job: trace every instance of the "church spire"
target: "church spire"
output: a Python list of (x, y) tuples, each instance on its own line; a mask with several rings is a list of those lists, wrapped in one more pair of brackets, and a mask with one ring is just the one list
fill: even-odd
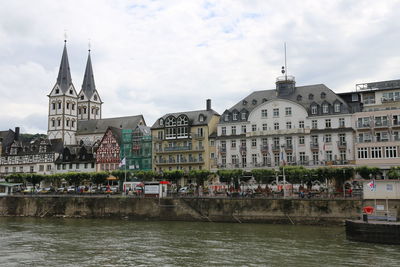
[(69, 64), (67, 51), (66, 44), (66, 39), (64, 42), (64, 48), (60, 65), (60, 67), (57, 79), (57, 83), (61, 89), (64, 94), (68, 89), (71, 84), (72, 84), (72, 80), (70, 70)]
[(90, 48), (89, 50), (88, 57), (85, 71), (84, 78), (82, 86), (82, 90), (88, 99), (90, 99), (96, 90), (93, 72), (92, 66), (90, 52)]

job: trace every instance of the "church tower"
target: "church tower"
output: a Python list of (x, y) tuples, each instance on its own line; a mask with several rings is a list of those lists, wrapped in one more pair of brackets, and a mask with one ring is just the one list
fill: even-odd
[(78, 120), (86, 120), (101, 119), (102, 115), (102, 110), (101, 108), (103, 103), (96, 89), (93, 72), (91, 60), (90, 49), (89, 52), (86, 67), (83, 81), (82, 88), (78, 95)]
[(47, 134), (49, 139), (62, 139), (64, 144), (68, 145), (71, 144), (75, 144), (75, 135), (77, 128), (77, 103), (78, 99), (76, 91), (72, 82), (66, 45), (66, 39), (64, 42), (64, 48), (58, 75), (56, 83), (48, 96), (49, 100), (48, 126), (48, 130)]

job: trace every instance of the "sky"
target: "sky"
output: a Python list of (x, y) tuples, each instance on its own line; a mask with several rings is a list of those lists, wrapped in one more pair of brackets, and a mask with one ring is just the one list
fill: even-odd
[(275, 82), (284, 63), (284, 43), (287, 43), (287, 74), (295, 76), (297, 85), (324, 84), (336, 92), (346, 92), (355, 90), (355, 83), (400, 79), (400, 21), (399, 17), (400, 1), (369, 0), (359, 1), (308, 1), (229, 0), (207, 1), (199, 0), (175, 1), (81, 0), (77, 1), (29, 0), (10, 1), (0, 0), (0, 131), (20, 126), (23, 133), (43, 133), (47, 131), (48, 96), (55, 83), (61, 58), (65, 34), (73, 83), (77, 91), (81, 89), (88, 50), (90, 44), (95, 81), (97, 89), (103, 102), (103, 118), (143, 114), (147, 124), (151, 126), (157, 118), (167, 113), (204, 109), (208, 98), (212, 99), (212, 108), (221, 114), (254, 90), (275, 89)]

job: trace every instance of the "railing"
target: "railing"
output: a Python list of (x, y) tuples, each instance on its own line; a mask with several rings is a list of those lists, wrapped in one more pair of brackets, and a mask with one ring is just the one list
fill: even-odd
[(269, 149), (268, 145), (262, 145), (261, 144), (260, 149), (262, 153), (267, 153)]
[(357, 128), (370, 128), (371, 126), (371, 124), (369, 123), (358, 123), (356, 124)]
[(347, 143), (344, 141), (337, 141), (338, 148), (346, 148), (347, 147)]
[(226, 147), (222, 147), (222, 146), (218, 148), (220, 153), (226, 153)]
[(375, 128), (382, 127), (388, 127), (389, 125), (388, 121), (383, 121), (385, 122), (375, 122), (374, 125)]
[(192, 138), (199, 139), (204, 139), (205, 138), (203, 134), (192, 134)]
[(317, 143), (310, 143), (310, 148), (313, 149), (319, 149), (319, 144)]
[(285, 150), (292, 150), (293, 148), (293, 144), (285, 144), (284, 147)]
[(272, 144), (272, 150), (280, 150), (280, 145), (278, 145), (274, 144), (273, 146)]

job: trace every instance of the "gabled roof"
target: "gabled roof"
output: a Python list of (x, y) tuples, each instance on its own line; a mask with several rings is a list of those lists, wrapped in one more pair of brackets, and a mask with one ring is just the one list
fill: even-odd
[[(166, 114), (160, 118), (155, 122), (151, 128), (152, 129), (164, 128), (164, 125), (160, 125), (159, 123), (160, 119), (161, 119), (165, 120), (167, 117), (172, 116), (176, 118), (180, 116), (181, 115), (185, 115), (188, 117), (190, 126), (205, 125), (207, 125), (211, 119), (213, 115), (221, 116), (217, 113), (217, 112), (211, 109), (209, 110), (204, 110), (190, 111), (182, 112), (170, 113)], [(200, 121), (199, 118), (200, 114), (204, 116), (204, 121)]]
[(119, 144), (121, 144), (122, 136), (122, 129), (117, 128), (113, 127), (109, 127), (108, 129), (112, 132), (118, 143)]
[(12, 130), (10, 129), (6, 131), (0, 131), (0, 136), (2, 148), (3, 153), (5, 153), (8, 147), (10, 147), (13, 142), (15, 137), (15, 132)]
[(113, 127), (121, 129), (135, 129), (142, 120), (144, 125), (145, 123), (144, 119), (142, 115), (134, 115), (136, 116), (119, 117), (115, 118), (111, 118), (92, 120), (78, 121), (77, 127), (77, 131), (76, 135), (97, 134), (104, 134), (108, 127)]
[(89, 49), (89, 53), (86, 66), (83, 82), (82, 87), (82, 91), (89, 100), (96, 91), (96, 88), (94, 78), (91, 60), (90, 51)]
[(59, 86), (62, 92), (65, 93), (68, 89), (72, 83), (72, 80), (70, 70), (66, 45), (66, 41), (65, 43), (61, 61), (58, 75), (57, 79), (57, 83)]
[[(33, 155), (41, 153), (61, 153), (63, 150), (63, 143), (62, 139), (54, 139), (36, 138), (36, 139), (29, 142), (23, 141), (16, 141), (18, 140), (13, 141), (11, 147), (15, 147), (18, 149), (17, 154), (18, 156), (27, 155)], [(40, 150), (40, 146), (46, 146), (46, 149), (47, 148), (45, 152), (39, 152)], [(8, 153), (4, 153), (4, 155), (10, 155), (10, 151), (6, 152)]]

